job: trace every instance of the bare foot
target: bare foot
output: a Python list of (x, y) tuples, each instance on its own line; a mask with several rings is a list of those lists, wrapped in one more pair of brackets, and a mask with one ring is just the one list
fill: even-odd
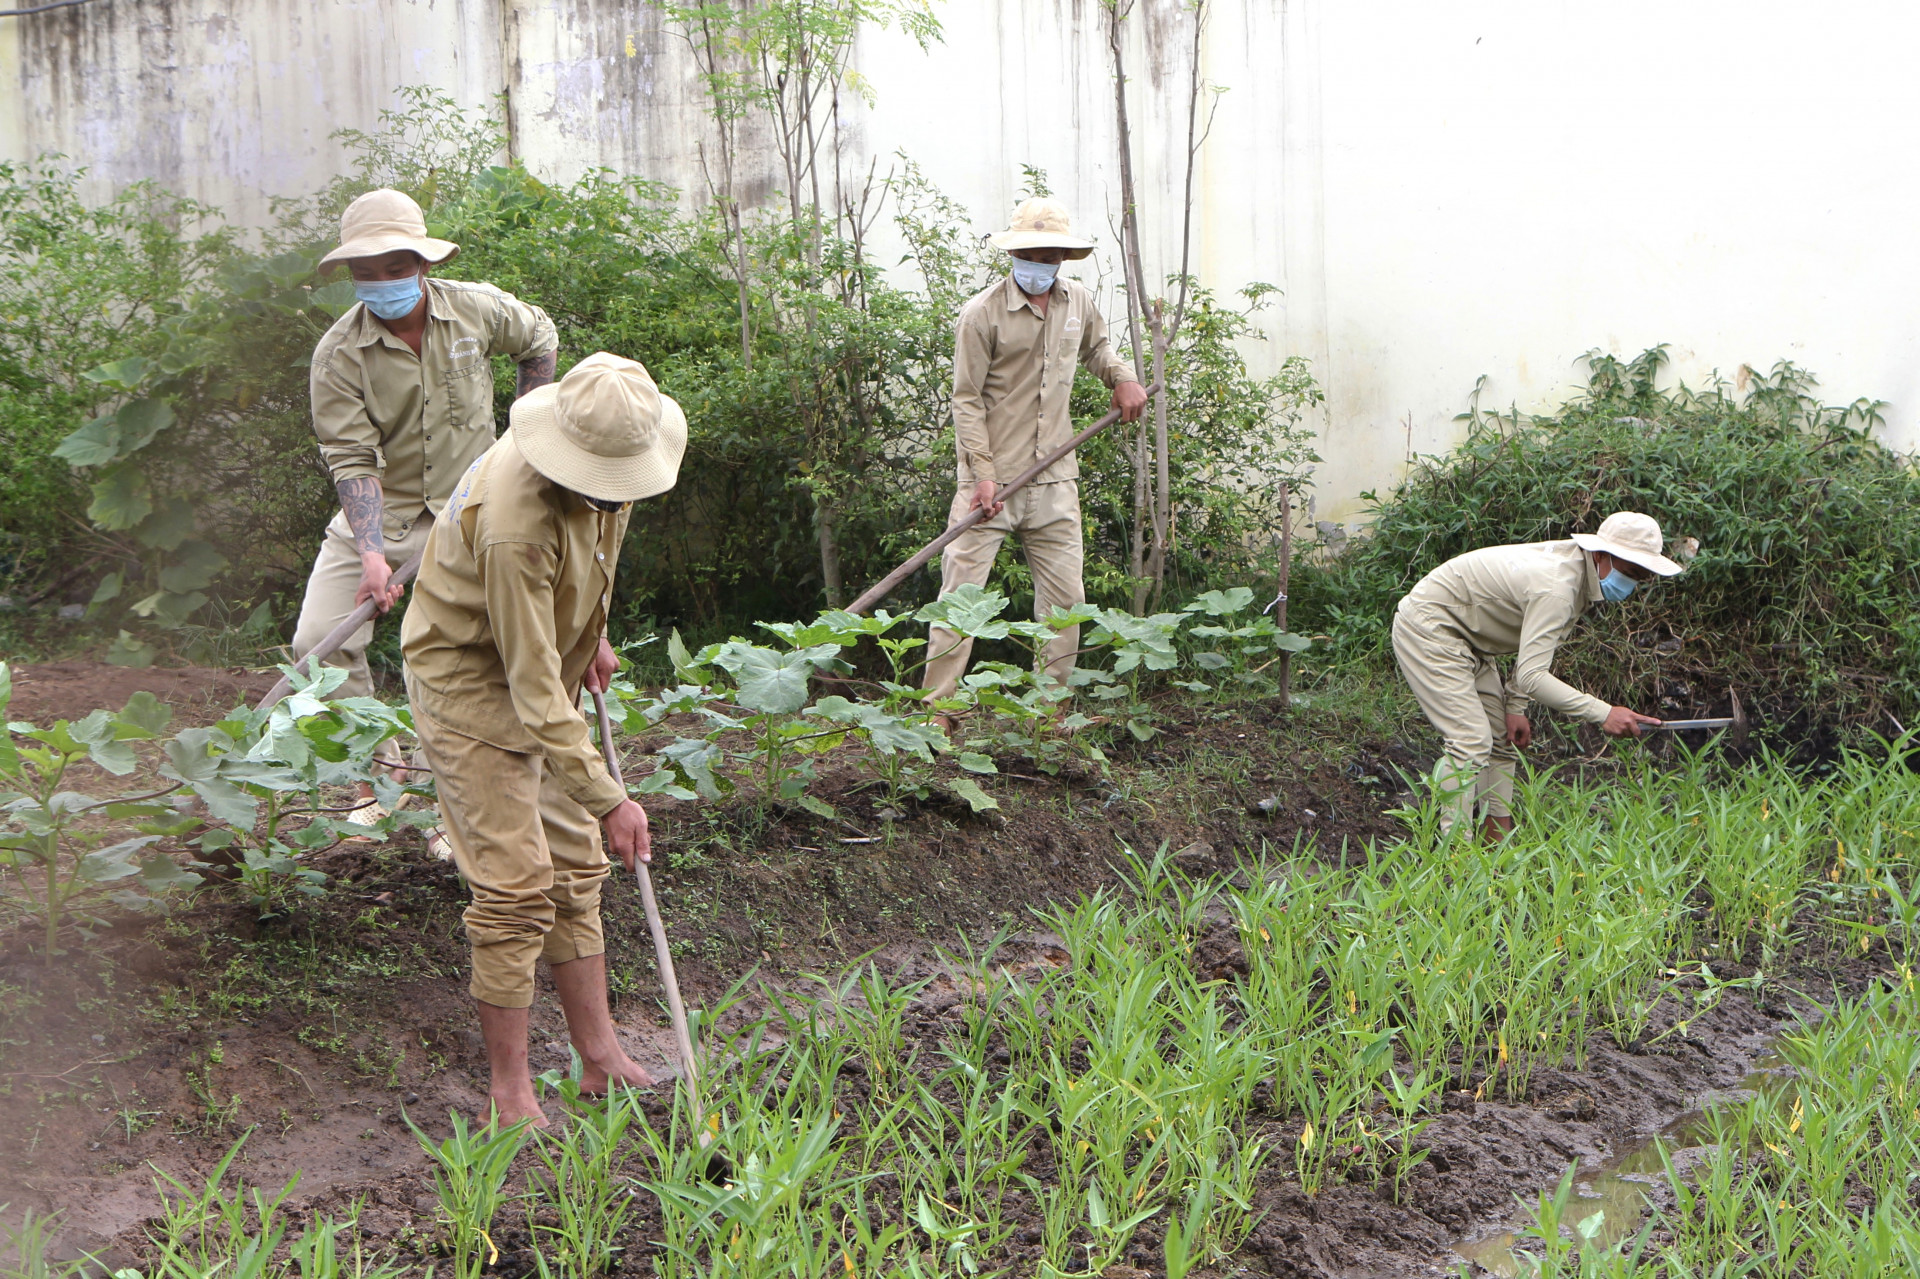
[(531, 1127), (544, 1129), (550, 1127), (550, 1122), (529, 1089), (523, 1093), (510, 1093), (490, 1092), (492, 1119), (502, 1131), (523, 1120), (531, 1120)]
[(657, 1083), (648, 1072), (616, 1048), (613, 1055), (597, 1061), (582, 1057), (581, 1093), (592, 1096), (603, 1096), (613, 1087), (649, 1089)]

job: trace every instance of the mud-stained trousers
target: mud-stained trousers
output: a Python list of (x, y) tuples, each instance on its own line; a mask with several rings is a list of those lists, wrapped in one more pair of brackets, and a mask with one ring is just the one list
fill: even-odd
[(605, 952), (599, 905), (601, 885), (609, 872), (598, 820), (564, 792), (542, 756), (505, 750), (448, 730), (423, 713), (417, 701), (413, 705), (416, 732), (433, 775), (454, 862), (470, 887), (473, 900), (463, 915), (472, 951), (471, 995), (498, 1007), (523, 1008), (533, 1003), (536, 960), (557, 964)]
[(1473, 651), (1464, 638), (1438, 614), (1413, 604), (1396, 610), (1391, 636), (1397, 662), (1425, 715), (1444, 738), (1444, 751), (1430, 779), (1440, 810), (1443, 831), (1465, 821), (1471, 830), (1480, 816), (1509, 817), (1518, 755), (1507, 734), (1508, 694), (1495, 661)]
[[(999, 515), (973, 526), (948, 545), (942, 556), (942, 596), (966, 584), (985, 585), (1004, 539), (1011, 533), (1020, 539), (1034, 584), (1036, 619), (1044, 619), (1054, 607), (1084, 604), (1084, 542), (1077, 480), (1029, 485), (1008, 497)], [(972, 641), (940, 627), (930, 627), (924, 683), (940, 697), (952, 696), (970, 660)], [(1060, 632), (1044, 649), (1045, 671), (1063, 682), (1075, 667), (1080, 628), (1072, 627)], [(949, 527), (966, 516), (974, 493), (970, 487), (958, 491), (950, 508)]]
[[(362, 565), (345, 512), (338, 512), (328, 525), (307, 584), (290, 651), (296, 663), (321, 642), (355, 607), (354, 600), (362, 575)], [(372, 696), (374, 691), (365, 654), (373, 635), (375, 623), (371, 620), (357, 630), (324, 664), (346, 667), (350, 675), (333, 697)], [(385, 538), (384, 548), (389, 565), (396, 570), (424, 550), (434, 521), (423, 513), (401, 539)]]

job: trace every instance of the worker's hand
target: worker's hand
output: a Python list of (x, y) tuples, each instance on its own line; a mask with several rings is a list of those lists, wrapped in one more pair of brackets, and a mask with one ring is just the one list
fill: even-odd
[(588, 691), (603, 694), (607, 692), (611, 679), (618, 669), (618, 659), (607, 638), (603, 636), (600, 640), (598, 650), (584, 676), (584, 684)]
[(1004, 503), (996, 500), (997, 484), (994, 480), (980, 480), (976, 486), (969, 510), (986, 510), (986, 518), (990, 519), (998, 516), (1004, 508)]
[(619, 859), (628, 871), (634, 871), (637, 862), (650, 862), (650, 836), (647, 816), (640, 804), (630, 799), (624, 801), (601, 819), (608, 851)]
[(1641, 725), (1659, 725), (1662, 721), (1657, 718), (1643, 715), (1623, 706), (1614, 706), (1601, 726), (1603, 732), (1610, 736), (1619, 737), (1640, 737)]
[(377, 600), (380, 613), (386, 613), (404, 592), (404, 584), (390, 582), (394, 572), (383, 553), (363, 553), (361, 559), (363, 570), (354, 603), (356, 608), (370, 599)]
[(1119, 410), (1122, 422), (1133, 422), (1139, 418), (1147, 401), (1145, 389), (1136, 381), (1127, 381), (1119, 383), (1113, 390), (1111, 402), (1113, 408)]
[(1518, 749), (1525, 749), (1530, 746), (1532, 738), (1532, 729), (1527, 716), (1508, 713), (1506, 717), (1507, 739)]

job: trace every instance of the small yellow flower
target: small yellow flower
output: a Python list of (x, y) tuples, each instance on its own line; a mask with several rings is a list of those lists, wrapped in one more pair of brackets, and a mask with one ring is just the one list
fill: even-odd
[(1313, 1145), (1314, 1131), (1312, 1124), (1308, 1121), (1298, 1141), (1304, 1150), (1310, 1151)]

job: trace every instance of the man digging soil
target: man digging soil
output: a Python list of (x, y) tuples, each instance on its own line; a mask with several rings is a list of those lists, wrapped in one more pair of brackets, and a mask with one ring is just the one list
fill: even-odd
[[(950, 526), (980, 507), (989, 515), (950, 543), (942, 556), (942, 596), (968, 583), (984, 586), (1001, 545), (1011, 532), (1019, 537), (1033, 578), (1035, 618), (1043, 619), (1056, 607), (1084, 603), (1084, 547), (1076, 457), (1069, 453), (1004, 502), (997, 501), (997, 487), (1073, 437), (1069, 400), (1077, 363), (1085, 367), (1112, 389), (1112, 404), (1126, 423), (1138, 419), (1147, 397), (1132, 368), (1112, 349), (1104, 320), (1086, 286), (1057, 274), (1061, 261), (1088, 257), (1093, 242), (1073, 234), (1067, 209), (1055, 200), (1036, 197), (1018, 206), (1009, 229), (991, 236), (990, 244), (1010, 253), (1010, 274), (966, 303), (957, 324), (952, 401), (956, 436), (958, 491), (950, 507)], [(971, 640), (936, 626), (930, 630), (925, 683), (939, 697), (952, 697), (970, 658)], [(1074, 668), (1079, 630), (1062, 630), (1045, 649), (1046, 674), (1063, 682)]]
[(629, 870), (651, 855), (646, 813), (612, 776), (591, 741), (580, 703), (582, 686), (604, 692), (618, 664), (605, 632), (611, 587), (632, 503), (672, 489), (688, 435), (685, 417), (638, 363), (601, 352), (582, 361), (557, 384), (534, 389), (513, 404), (509, 431), (469, 468), (435, 519), (402, 636), (406, 679), (418, 737), (434, 777), (453, 859), (473, 892), (464, 917), (472, 951), (472, 985), (489, 1059), (491, 1103), (499, 1123), (545, 1122), (530, 1081), (527, 1035), (537, 959), (547, 959), (588, 1093), (654, 1082), (624, 1051), (612, 1030), (598, 897), (609, 868), (601, 837)]
[[(1604, 519), (1596, 534), (1576, 534), (1569, 540), (1482, 548), (1450, 559), (1430, 572), (1398, 604), (1391, 631), (1395, 656), (1416, 698), (1446, 744), (1432, 776), (1443, 831), (1451, 831), (1483, 811), (1482, 837), (1494, 843), (1514, 828), (1510, 809), (1517, 753), (1532, 741), (1526, 711), (1531, 700), (1598, 725), (1610, 736), (1638, 736), (1642, 727), (1662, 721), (1577, 691), (1550, 673), (1555, 652), (1590, 603), (1624, 601), (1640, 583), (1682, 572), (1682, 566), (1662, 554), (1665, 545), (1657, 522), (1642, 513), (1618, 512)], [(1516, 654), (1512, 680), (1503, 684), (1495, 657)]]
[[(359, 196), (341, 215), (341, 243), (321, 261), (319, 270), (345, 264), (359, 301), (330, 328), (315, 348), (309, 381), (313, 426), (341, 502), (311, 570), (290, 650), (297, 663), (358, 606), (371, 598), (386, 613), (404, 589), (388, 579), (426, 545), (431, 520), (471, 463), (494, 442), (492, 355), (507, 355), (518, 364), (516, 396), (553, 381), (557, 351), (556, 329), (545, 312), (487, 284), (431, 280), (430, 269), (458, 254), (457, 244), (429, 237), (419, 205), (402, 192), (382, 189)], [(375, 629), (371, 621), (354, 633), (329, 661), (350, 671), (338, 696), (369, 696), (373, 693), (365, 652)], [(365, 785), (352, 820), (370, 824), (385, 815)], [(445, 839), (437, 830), (428, 836), (429, 849), (446, 857)], [(395, 752), (382, 762), (404, 776)]]

